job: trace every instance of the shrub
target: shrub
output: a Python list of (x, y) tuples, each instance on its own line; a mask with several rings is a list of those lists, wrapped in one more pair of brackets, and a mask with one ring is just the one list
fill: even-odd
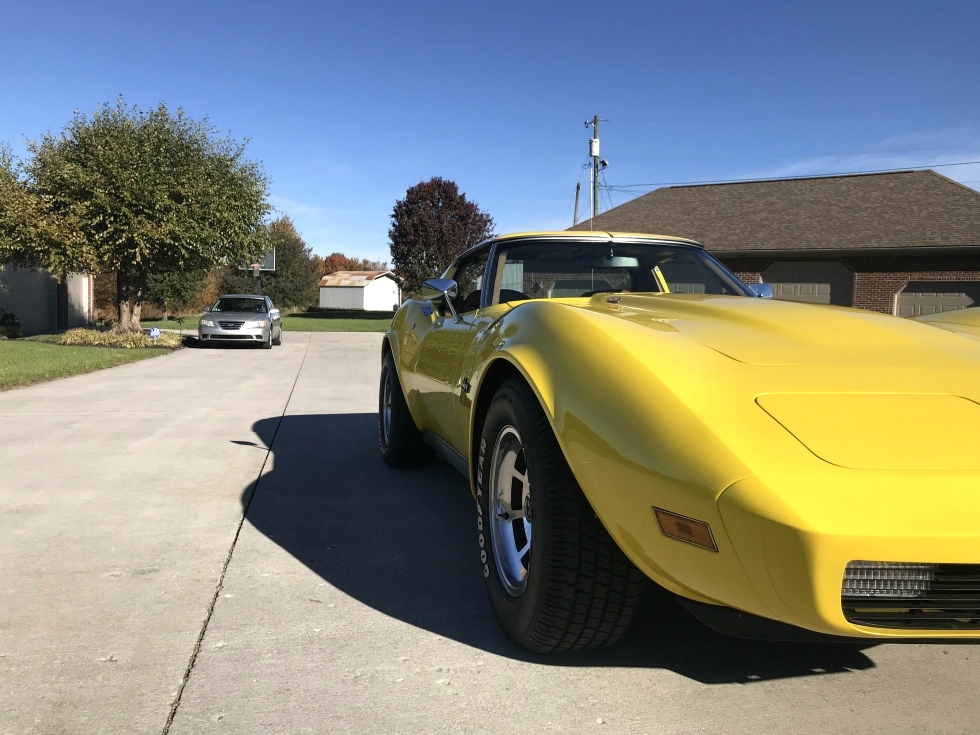
[(11, 339), (15, 339), (21, 337), (20, 326), (19, 320), (15, 314), (0, 311), (0, 336), (6, 337)]
[(178, 349), (183, 345), (180, 335), (164, 332), (155, 341), (146, 334), (141, 332), (128, 332), (122, 333), (102, 331), (90, 329), (78, 328), (67, 331), (62, 335), (59, 343), (63, 345), (78, 346), (98, 346), (122, 348), (155, 348)]

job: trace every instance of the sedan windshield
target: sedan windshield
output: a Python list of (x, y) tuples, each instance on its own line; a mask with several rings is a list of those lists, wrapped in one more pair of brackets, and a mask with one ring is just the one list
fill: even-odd
[(656, 242), (620, 242), (538, 241), (515, 244), (497, 251), (495, 281), (499, 286), (499, 295), (493, 302), (502, 302), (528, 299), (580, 297), (602, 292), (648, 292), (752, 296), (751, 292), (717, 261), (700, 248)]
[(221, 297), (214, 305), (210, 311), (215, 312), (261, 313), (265, 313), (265, 301), (261, 299), (242, 297)]

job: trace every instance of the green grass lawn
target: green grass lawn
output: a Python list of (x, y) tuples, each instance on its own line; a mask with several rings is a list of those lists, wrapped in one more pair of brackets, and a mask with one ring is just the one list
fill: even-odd
[(339, 311), (335, 312), (302, 312), (283, 316), (283, 331), (312, 332), (386, 332), (390, 326), (392, 319), (392, 313), (350, 312)]
[[(283, 331), (288, 332), (385, 332), (390, 326), (392, 315), (387, 313), (378, 313), (351, 311), (339, 311), (335, 312), (301, 312), (293, 314), (283, 314)], [(182, 329), (187, 332), (196, 333), (200, 315), (196, 314), (184, 317), (183, 326), (174, 320), (162, 321), (141, 320), (141, 327), (148, 328), (155, 326), (164, 329)]]
[(81, 346), (74, 347), (52, 344), (46, 339), (29, 338), (16, 340), (0, 340), (0, 390), (68, 377), (170, 353), (168, 349), (129, 349)]

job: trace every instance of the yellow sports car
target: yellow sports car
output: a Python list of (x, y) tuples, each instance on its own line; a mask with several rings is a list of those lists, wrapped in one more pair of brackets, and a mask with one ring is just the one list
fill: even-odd
[(394, 468), (425, 464), (439, 452), (468, 477), (477, 502), (475, 552), (494, 614), (509, 638), (532, 651), (553, 651), (595, 647), (616, 640), (630, 624), (645, 576), (676, 595), (697, 617), (719, 630), (749, 637), (792, 639), (822, 634), (867, 637), (980, 637), (980, 342), (931, 325), (860, 310), (769, 300), (764, 285), (747, 287), (693, 241), (649, 235), (567, 232), (500, 236), (466, 251), (440, 278), (426, 282), (428, 300), (410, 300), (399, 309), (383, 344), (379, 418), (380, 454)]

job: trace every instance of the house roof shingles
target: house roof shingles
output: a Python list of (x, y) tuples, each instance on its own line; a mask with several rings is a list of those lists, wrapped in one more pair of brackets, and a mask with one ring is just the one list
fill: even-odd
[(664, 187), (642, 196), (570, 229), (622, 232), (656, 232), (695, 239), (714, 253), (801, 250), (869, 250), (891, 248), (980, 247), (980, 193), (929, 170), (889, 173), (690, 186)]

